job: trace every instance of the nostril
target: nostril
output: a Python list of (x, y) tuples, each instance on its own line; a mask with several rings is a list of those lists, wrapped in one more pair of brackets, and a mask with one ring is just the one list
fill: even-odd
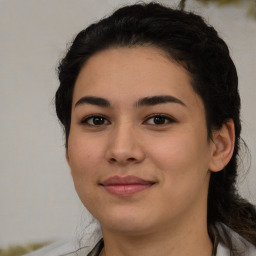
[(111, 158), (110, 161), (113, 162), (117, 162), (117, 161), (115, 158)]
[[(136, 159), (132, 157), (131, 158), (127, 158), (127, 159), (123, 161), (125, 162), (132, 162), (136, 161)], [(118, 160), (114, 158), (112, 158), (109, 160), (113, 163), (118, 162)], [(121, 162), (123, 162), (122, 160)]]
[(135, 161), (135, 158), (129, 158), (126, 160), (130, 162)]

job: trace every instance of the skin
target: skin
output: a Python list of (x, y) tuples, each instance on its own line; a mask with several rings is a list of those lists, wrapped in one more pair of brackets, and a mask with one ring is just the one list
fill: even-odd
[[(66, 156), (78, 195), (85, 206), (101, 224), (105, 245), (101, 255), (119, 256), (124, 255), (211, 255), (212, 245), (207, 232), (207, 199), (210, 171), (220, 171), (231, 158), (234, 135), (232, 122), (228, 122), (222, 129), (214, 133), (212, 141), (208, 137), (206, 127), (205, 110), (202, 100), (194, 91), (190, 83), (190, 76), (181, 66), (167, 58), (161, 50), (150, 47), (136, 47), (134, 48), (119, 48), (104, 50), (91, 57), (80, 71), (74, 89), (70, 131)], [(133, 175), (153, 183), (150, 187), (134, 194), (121, 196), (111, 194), (101, 185), (105, 180), (114, 175), (122, 176)], [(178, 100), (152, 105), (137, 104), (144, 97), (164, 96), (172, 97)], [(110, 106), (100, 106), (99, 101), (92, 103), (81, 99), (88, 96), (102, 98), (108, 102)], [(157, 119), (151, 115), (165, 115)], [(95, 115), (101, 115), (100, 119), (94, 119)]]

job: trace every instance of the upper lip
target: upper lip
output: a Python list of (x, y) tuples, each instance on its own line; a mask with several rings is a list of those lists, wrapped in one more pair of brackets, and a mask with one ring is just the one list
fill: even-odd
[(117, 176), (112, 176), (108, 178), (101, 183), (101, 185), (105, 186), (116, 185), (131, 185), (140, 184), (144, 185), (149, 184), (154, 184), (155, 182), (147, 180), (145, 180), (136, 176), (131, 175), (125, 176), (121, 176), (115, 175)]

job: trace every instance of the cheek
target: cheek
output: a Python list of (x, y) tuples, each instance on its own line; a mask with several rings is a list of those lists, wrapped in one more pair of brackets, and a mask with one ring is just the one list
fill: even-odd
[(99, 164), (100, 160), (104, 154), (102, 146), (97, 140), (93, 140), (93, 142), (88, 138), (78, 137), (80, 138), (73, 137), (71, 136), (69, 140), (68, 157), (69, 155), (69, 164), (76, 189), (79, 194), (84, 194), (88, 193), (90, 189), (93, 185), (97, 184), (97, 173), (99, 169)]
[(183, 164), (187, 163), (190, 159), (194, 157), (195, 152), (195, 148), (191, 145), (191, 140), (189, 143), (185, 137), (183, 138), (180, 136), (175, 136), (169, 137), (167, 136), (163, 138), (157, 138), (153, 141), (152, 142), (151, 146), (147, 146), (147, 151), (149, 155), (149, 158), (153, 160), (158, 166), (164, 168), (162, 169), (168, 168), (172, 168), (179, 164)]
[(162, 187), (161, 197), (164, 205), (168, 206), (168, 213), (174, 211), (173, 206), (174, 204), (177, 212), (188, 207), (192, 204), (199, 201), (207, 195), (209, 178), (208, 165), (208, 155), (207, 151), (208, 149), (207, 142), (201, 142), (197, 139), (190, 140), (185, 136), (181, 141), (181, 137), (176, 137), (162, 142), (162, 145), (155, 145), (152, 149), (151, 154), (154, 167), (158, 169), (161, 177), (160, 183)]
[(73, 179), (74, 185), (78, 195), (83, 203), (86, 207), (91, 204), (95, 200), (93, 192), (96, 185), (97, 186), (98, 179), (97, 172), (99, 164), (99, 153), (97, 149), (99, 149), (98, 145), (93, 144), (94, 146), (90, 145), (90, 141), (87, 139), (81, 137), (77, 138), (71, 136), (69, 140), (68, 152), (69, 160), (68, 160), (71, 172)]
[(161, 171), (163, 178), (169, 178), (169, 182), (173, 183), (174, 187), (177, 184), (189, 183), (189, 180), (205, 176), (208, 170), (209, 158), (210, 160), (209, 147), (207, 141), (206, 136), (198, 135), (194, 133), (185, 132), (181, 134), (160, 139), (158, 138), (152, 142), (152, 145), (148, 151), (149, 158), (152, 160), (155, 167)]
[(102, 141), (95, 139), (91, 139), (90, 137), (80, 136), (70, 136), (69, 141), (69, 146), (68, 150), (69, 162), (71, 166), (74, 170), (71, 169), (71, 171), (83, 171), (88, 169), (89, 170), (91, 165), (93, 165), (98, 161), (100, 157), (102, 157), (104, 151), (103, 148)]

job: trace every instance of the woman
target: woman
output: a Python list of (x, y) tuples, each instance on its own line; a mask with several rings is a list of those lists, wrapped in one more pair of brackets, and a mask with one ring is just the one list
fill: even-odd
[(60, 85), (56, 94), (56, 109), (58, 117), (64, 128), (66, 139), (66, 156), (78, 195), (85, 206), (99, 222), (103, 238), (95, 231), (85, 245), (76, 251), (74, 255), (120, 256), (125, 255), (191, 255), (216, 256), (231, 255), (256, 255), (256, 211), (252, 205), (240, 197), (236, 189), (237, 165), (241, 126), (239, 117), (240, 109), (240, 99), (237, 87), (238, 83), (236, 70), (226, 45), (213, 28), (205, 24), (201, 17), (194, 14), (168, 8), (155, 3), (134, 5), (121, 8), (108, 17), (90, 26), (79, 33), (59, 66), (59, 75)]

